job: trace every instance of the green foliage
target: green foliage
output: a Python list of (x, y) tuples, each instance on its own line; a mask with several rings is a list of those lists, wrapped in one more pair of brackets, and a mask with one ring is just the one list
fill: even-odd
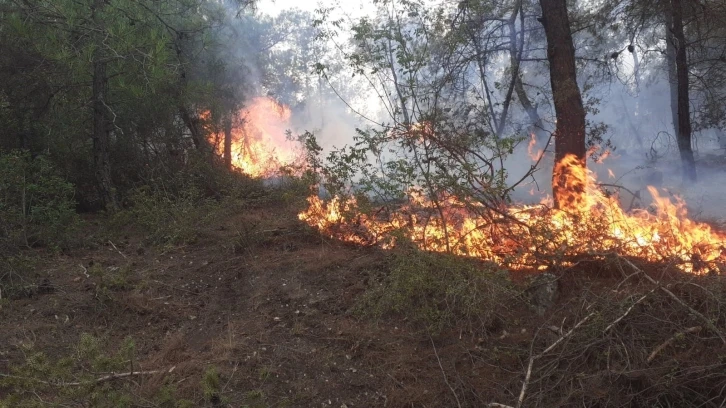
[(89, 276), (95, 280), (95, 298), (102, 302), (108, 301), (112, 299), (112, 292), (128, 290), (133, 288), (131, 280), (131, 267), (127, 265), (120, 267), (114, 266), (108, 267), (104, 267), (99, 263), (94, 263), (87, 271)]
[(54, 360), (44, 353), (35, 351), (29, 346), (26, 351), (26, 361), (22, 366), (11, 367), (11, 375), (0, 379), (0, 386), (10, 390), (0, 403), (15, 407), (29, 407), (44, 406), (48, 403), (61, 404), (65, 401), (72, 401), (80, 397), (90, 402), (92, 406), (107, 407), (130, 407), (131, 396), (122, 389), (115, 389), (111, 383), (96, 384), (97, 372), (117, 372), (127, 370), (131, 367), (135, 346), (130, 338), (125, 339), (119, 349), (112, 353), (105, 353), (103, 349), (105, 345), (102, 340), (88, 334), (82, 334), (73, 354)]
[[(196, 0), (149, 1), (41, 0), (36, 2), (5, 4), (1, 18), (0, 42), (5, 54), (0, 60), (0, 74), (11, 79), (0, 84), (0, 124), (8, 133), (0, 141), (0, 145), (8, 148), (23, 147), (35, 152), (44, 151), (78, 187), (79, 201), (88, 209), (100, 208), (97, 145), (89, 138), (94, 128), (92, 117), (98, 116), (91, 103), (95, 61), (104, 60), (104, 77), (99, 79), (107, 86), (103, 102), (109, 140), (106, 150), (112, 181), (119, 195), (148, 175), (149, 166), (163, 164), (171, 167), (183, 151), (193, 146), (187, 133), (193, 125), (198, 127), (199, 115), (212, 104), (212, 93), (220, 91), (209, 80), (195, 74), (206, 69), (204, 59), (209, 57), (210, 30), (223, 19), (224, 9), (220, 4)], [(180, 120), (180, 111), (191, 112), (187, 121)], [(202, 134), (197, 136), (198, 149), (204, 147)]]
[(263, 203), (275, 199), (276, 195), (291, 194), (291, 186), (301, 189), (299, 179), (293, 177), (285, 178), (280, 186), (266, 189), (261, 180), (252, 179), (243, 174), (228, 170), (216, 162), (210, 162), (204, 155), (190, 154), (187, 165), (174, 171), (154, 171), (151, 177), (142, 185), (130, 191), (124, 198), (123, 202), (125, 209), (114, 215), (113, 225), (115, 229), (139, 227), (145, 232), (149, 243), (159, 245), (193, 244), (199, 236), (199, 225), (206, 225), (209, 220), (228, 212), (244, 210), (245, 206)]
[(221, 391), (221, 382), (219, 373), (216, 367), (212, 366), (207, 368), (202, 378), (202, 386), (204, 395), (206, 400), (211, 402), (216, 399), (219, 399), (219, 395)]
[[(454, 225), (461, 220), (455, 214), (468, 213), (484, 226), (494, 217), (484, 209), (499, 209), (509, 198), (512, 189), (504, 163), (523, 139), (526, 131), (516, 122), (524, 120), (513, 108), (514, 87), (521, 73), (509, 47), (489, 47), (484, 32), (503, 29), (516, 38), (519, 33), (514, 25), (496, 28), (490, 27), (485, 16), (501, 12), (486, 2), (462, 2), (458, 10), (446, 7), (430, 7), (418, 2), (403, 2), (395, 8), (387, 1), (377, 2), (377, 15), (362, 19), (351, 26), (353, 41), (346, 59), (355, 74), (366, 78), (384, 98), (389, 118), (378, 126), (358, 129), (353, 144), (330, 152), (325, 161), (318, 159), (323, 187), (327, 193), (345, 200), (353, 195), (360, 204), (367, 200), (375, 204), (359, 210), (367, 217), (381, 217), (399, 211), (402, 203), (418, 206), (417, 220), (434, 219), (444, 225)], [(323, 12), (318, 25), (329, 27), (326, 36), (334, 37), (338, 23)], [(447, 235), (443, 238), (448, 249), (458, 244)], [(509, 62), (509, 68), (493, 67), (494, 60)]]
[(371, 287), (357, 307), (358, 312), (378, 317), (393, 313), (401, 315), (417, 323), (423, 324), (428, 331), (436, 333), (445, 328), (465, 328), (474, 333), (481, 333), (491, 329), (496, 324), (502, 305), (512, 305), (518, 301), (518, 295), (506, 272), (491, 265), (483, 265), (469, 260), (447, 255), (426, 253), (412, 249), (404, 252), (397, 252), (390, 263), (390, 271), (377, 286)]
[(32, 158), (29, 153), (16, 151), (9, 153), (0, 153), (0, 226), (0, 250), (3, 246), (31, 246), (42, 245), (58, 247), (68, 244), (72, 231), (80, 223), (74, 208), (74, 187), (63, 179), (50, 162), (43, 155)]
[(146, 232), (148, 242), (152, 244), (165, 245), (193, 244), (198, 238), (198, 225), (210, 216), (211, 210), (214, 206), (214, 201), (203, 197), (198, 190), (191, 188), (176, 195), (154, 186), (143, 186), (132, 191), (127, 200), (129, 208), (114, 216), (113, 224), (118, 227), (127, 226), (138, 226)]

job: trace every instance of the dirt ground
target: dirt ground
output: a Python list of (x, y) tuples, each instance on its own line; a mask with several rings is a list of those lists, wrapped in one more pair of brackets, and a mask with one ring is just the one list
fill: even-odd
[[(27, 346), (54, 356), (69, 355), (84, 332), (106, 339), (105, 348), (115, 349), (126, 336), (133, 336), (138, 352), (134, 370), (160, 370), (164, 373), (134, 378), (137, 394), (153, 395), (163, 383), (173, 381), (182, 396), (193, 400), (197, 406), (262, 407), (428, 407), (487, 406), (491, 401), (516, 406), (535, 330), (543, 325), (571, 317), (572, 295), (563, 297), (557, 312), (543, 317), (513, 304), (509, 321), (500, 322), (484, 339), (463, 331), (447, 330), (433, 337), (422, 331), (421, 327), (394, 316), (378, 320), (361, 317), (351, 311), (362, 294), (386, 268), (388, 253), (376, 248), (360, 248), (321, 237), (297, 220), (294, 208), (284, 206), (260, 207), (215, 220), (203, 227), (195, 244), (159, 248), (146, 244), (142, 234), (132, 234), (59, 255), (45, 253), (28, 285), (33, 289), (2, 304), (0, 311), (0, 373), (7, 373), (10, 365), (21, 363)], [(598, 279), (585, 279), (574, 274), (561, 281), (569, 294), (610, 290), (621, 277), (597, 272)], [(220, 371), (220, 400), (208, 401), (200, 391), (199, 381), (210, 366)], [(102, 220), (88, 220), (89, 235), (105, 227)], [(494, 360), (486, 352), (495, 349), (501, 351)], [(711, 352), (724, 353), (724, 347)]]
[[(130, 236), (119, 242), (108, 241), (94, 250), (75, 250), (40, 263), (37, 277), (26, 283), (33, 288), (28, 294), (11, 300), (0, 310), (3, 326), (0, 335), (0, 372), (8, 372), (9, 364), (22, 362), (21, 344), (54, 355), (64, 355), (76, 345), (82, 332), (108, 339), (107, 346), (111, 350), (129, 334), (135, 341), (139, 357), (137, 370), (167, 369), (175, 366), (174, 377), (195, 389), (206, 367), (215, 366), (220, 370), (224, 382), (223, 397), (230, 407), (256, 403), (260, 406), (395, 406), (405, 400), (432, 400), (431, 395), (443, 391), (438, 379), (422, 389), (418, 372), (426, 371), (436, 362), (428, 339), (422, 340), (403, 328), (387, 323), (366, 323), (348, 313), (357, 295), (365, 289), (368, 275), (382, 262), (386, 254), (374, 248), (358, 248), (321, 238), (297, 221), (295, 212), (284, 209), (258, 209), (206, 226), (197, 244), (166, 249), (145, 246), (142, 236)], [(88, 272), (93, 267), (110, 272), (126, 270), (124, 287), (99, 294), (100, 279)], [(265, 224), (262, 238), (240, 248), (239, 231), (242, 225)], [(142, 379), (142, 392), (152, 392), (159, 379)], [(36, 289), (44, 284), (49, 290)]]

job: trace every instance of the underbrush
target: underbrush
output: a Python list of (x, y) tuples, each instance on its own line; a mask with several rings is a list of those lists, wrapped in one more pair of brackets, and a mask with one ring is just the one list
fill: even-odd
[(0, 253), (14, 248), (43, 246), (55, 248), (68, 246), (79, 221), (74, 208), (74, 190), (72, 185), (66, 182), (51, 162), (42, 156), (32, 157), (26, 152), (17, 151), (8, 153), (0, 153), (0, 228)]
[(235, 171), (230, 171), (214, 163), (210, 163), (193, 159), (185, 171), (171, 176), (152, 179), (147, 184), (129, 191), (124, 200), (124, 209), (112, 217), (111, 224), (113, 231), (139, 227), (146, 236), (146, 242), (153, 245), (182, 245), (195, 243), (199, 239), (201, 229), (212, 221), (230, 215), (239, 214), (252, 207), (274, 206), (301, 203), (309, 190), (309, 183), (305, 178), (288, 175), (283, 175), (272, 180), (254, 179)]
[(165, 367), (157, 369), (142, 369), (137, 361), (134, 340), (127, 336), (115, 351), (105, 351), (110, 348), (108, 340), (83, 333), (75, 347), (62, 357), (54, 358), (41, 351), (35, 350), (32, 344), (24, 346), (25, 362), (11, 368), (10, 374), (0, 374), (0, 408), (22, 408), (56, 406), (86, 406), (116, 408), (150, 406), (165, 408), (180, 408), (204, 406), (215, 406), (214, 400), (218, 398), (218, 390), (209, 385), (210, 369), (199, 379), (190, 399), (180, 397), (175, 384), (179, 383), (178, 378), (173, 382), (175, 367)]
[(216, 202), (212, 199), (201, 196), (198, 191), (191, 189), (176, 195), (169, 194), (165, 191), (151, 186), (144, 186), (133, 191), (128, 198), (129, 205), (126, 209), (115, 214), (111, 222), (114, 229), (120, 229), (131, 226), (141, 228), (145, 234), (147, 243), (159, 245), (177, 245), (194, 243), (198, 237), (197, 227), (206, 221), (215, 210)]
[[(580, 288), (550, 313), (549, 319), (535, 330), (521, 376), (509, 384), (510, 402), (521, 395), (523, 406), (602, 406), (613, 407), (636, 406), (651, 407), (720, 406), (726, 398), (726, 340), (723, 335), (726, 324), (723, 309), (726, 304), (726, 286), (721, 277), (698, 277), (681, 275), (662, 283), (657, 279), (664, 274), (656, 269), (649, 273), (621, 257), (606, 260), (606, 267), (623, 271), (623, 278), (601, 288), (589, 287)], [(584, 278), (561, 276), (566, 280)], [(570, 275), (583, 272), (571, 270)]]
[(520, 295), (508, 277), (508, 273), (492, 264), (486, 264), (454, 256), (427, 253), (413, 249), (396, 251), (392, 256), (389, 267), (389, 273), (385, 276), (365, 294), (355, 309), (360, 313), (377, 318), (392, 314), (396, 314), (424, 326), (430, 333), (437, 333), (444, 329), (466, 330), (475, 334), (482, 334), (496, 330), (507, 312), (503, 305), (515, 306), (522, 303)]
[(74, 208), (74, 188), (62, 176), (49, 160), (42, 156), (32, 157), (28, 152), (14, 151), (8, 153), (0, 152), (0, 224), (0, 299), (24, 297), (44, 289), (34, 282), (35, 260), (28, 250), (42, 248), (54, 253), (76, 246), (78, 228), (81, 222)]
[[(525, 280), (526, 284), (514, 283), (496, 266), (450, 256), (399, 249), (392, 254), (385, 273), (373, 273), (374, 280), (354, 309), (361, 315), (411, 325), (444, 341), (436, 357), (449, 389), (439, 398), (453, 405), (472, 407), (482, 406), (482, 401), (504, 407), (684, 407), (689, 406), (720, 407), (726, 398), (726, 282), (722, 276), (699, 276), (683, 273), (671, 266), (635, 263), (617, 255), (550, 272), (561, 292), (543, 313), (533, 310), (528, 294), (538, 279)], [(461, 339), (463, 334), (470, 333), (473, 344)]]

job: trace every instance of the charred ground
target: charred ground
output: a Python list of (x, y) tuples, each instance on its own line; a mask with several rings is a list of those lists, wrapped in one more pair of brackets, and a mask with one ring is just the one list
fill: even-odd
[[(324, 238), (296, 219), (303, 200), (262, 197), (219, 207), (194, 221), (194, 237), (181, 243), (150, 243), (148, 232), (132, 227), (119, 229), (113, 221), (96, 215), (85, 220), (83, 246), (60, 254), (41, 249), (24, 251), (25, 273), (18, 267), (3, 280), (0, 340), (0, 406), (80, 406), (421, 407), (554, 406), (626, 407), (635, 406), (722, 406), (726, 400), (726, 314), (726, 285), (722, 277), (685, 275), (666, 265), (645, 265), (614, 256), (583, 258), (570, 267), (549, 270), (557, 282), (557, 296), (541, 315), (532, 304), (534, 275), (499, 270), (495, 265), (465, 259), (422, 253), (404, 245), (392, 251), (359, 247)], [(122, 378), (103, 378), (111, 372), (132, 374)]]

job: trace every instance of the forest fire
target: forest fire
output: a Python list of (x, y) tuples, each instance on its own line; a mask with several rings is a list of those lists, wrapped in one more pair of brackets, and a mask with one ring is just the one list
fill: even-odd
[[(287, 132), (292, 111), (286, 106), (268, 97), (258, 97), (247, 103), (239, 113), (238, 126), (232, 126), (231, 137), (231, 165), (251, 177), (264, 177), (272, 175), (283, 166), (294, 164), (299, 160), (300, 155), (295, 143), (287, 139)], [(211, 134), (210, 139), (220, 157), (224, 155), (224, 132)]]
[(355, 198), (344, 200), (337, 197), (326, 203), (316, 196), (308, 197), (309, 208), (299, 214), (299, 218), (328, 236), (359, 244), (376, 244), (386, 247), (394, 246), (402, 236), (423, 250), (452, 253), (492, 261), (513, 269), (542, 269), (555, 262), (566, 264), (581, 256), (599, 257), (611, 252), (655, 262), (672, 262), (684, 271), (699, 274), (715, 271), (726, 261), (726, 235), (713, 230), (709, 225), (689, 220), (684, 202), (678, 198), (673, 202), (662, 196), (652, 186), (648, 188), (655, 202), (650, 208), (626, 212), (620, 206), (616, 197), (604, 193), (598, 186), (592, 172), (580, 165), (574, 156), (567, 156), (555, 166), (555, 174), (568, 174), (559, 209), (553, 209), (549, 198), (536, 206), (513, 206), (502, 209), (486, 208), (475, 201), (454, 197), (439, 197), (435, 200), (425, 198), (418, 192), (410, 192), (407, 204), (390, 213), (379, 210), (374, 216), (362, 213)]

